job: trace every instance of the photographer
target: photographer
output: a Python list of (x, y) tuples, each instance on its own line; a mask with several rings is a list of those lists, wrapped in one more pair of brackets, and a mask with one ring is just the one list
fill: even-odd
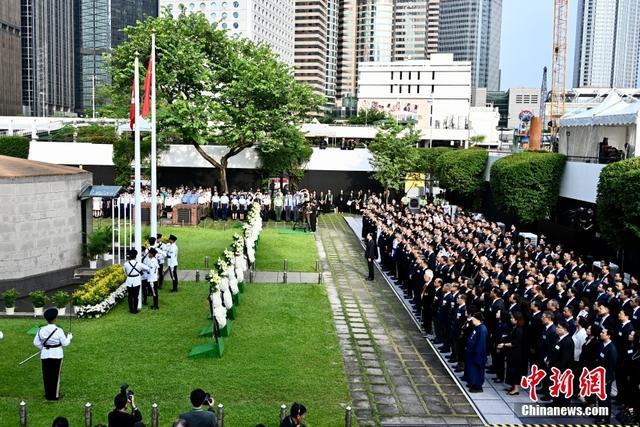
[(189, 427), (218, 427), (218, 422), (214, 410), (214, 399), (202, 389), (196, 389), (191, 392), (190, 398), (192, 406), (191, 411), (180, 414), (180, 419), (184, 419)]
[(303, 422), (306, 412), (306, 407), (299, 403), (293, 403), (290, 410), (290, 415), (282, 420), (280, 427), (289, 427), (304, 426)]
[[(135, 398), (132, 392), (122, 392), (115, 396), (114, 401), (115, 409), (108, 414), (108, 427), (143, 427), (142, 416), (135, 403)], [(126, 410), (129, 403), (131, 407), (131, 414)]]

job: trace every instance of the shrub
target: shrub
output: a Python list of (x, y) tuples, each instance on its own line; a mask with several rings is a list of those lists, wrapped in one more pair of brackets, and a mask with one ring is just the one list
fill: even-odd
[(437, 161), (440, 156), (445, 153), (453, 149), (449, 147), (435, 147), (433, 148), (415, 148), (416, 154), (417, 152), (416, 158), (415, 171), (420, 173), (433, 174), (435, 173)]
[(73, 292), (72, 297), (75, 305), (94, 305), (100, 303), (105, 299), (121, 285), (125, 282), (126, 276), (121, 265), (115, 264), (114, 265), (98, 270), (92, 278), (86, 283)]
[(29, 154), (29, 139), (24, 137), (18, 136), (2, 136), (0, 139), (0, 155), (2, 155), (20, 158), (27, 159)]
[(87, 256), (91, 259), (95, 259), (98, 255), (109, 252), (111, 248), (112, 236), (111, 226), (97, 228), (91, 233), (88, 238), (86, 246)]
[(611, 243), (619, 248), (638, 243), (640, 239), (640, 158), (632, 158), (607, 165), (601, 172), (598, 185), (597, 198), (597, 220), (602, 235)]
[(53, 301), (55, 306), (60, 308), (65, 307), (67, 303), (71, 300), (71, 297), (67, 292), (60, 290), (53, 295), (52, 298)]
[(483, 149), (461, 149), (444, 152), (437, 157), (435, 170), (440, 186), (466, 197), (474, 196), (482, 187), (484, 182), (484, 172), (488, 156), (488, 152)]
[(39, 291), (34, 291), (29, 293), (29, 296), (32, 303), (34, 307), (44, 307), (44, 306), (48, 300), (49, 299), (44, 291), (38, 290)]
[(5, 305), (5, 307), (15, 307), (15, 302), (17, 299), (19, 295), (19, 294), (14, 287), (10, 289), (6, 290), (2, 295)]
[(515, 215), (519, 221), (529, 224), (548, 218), (557, 203), (562, 175), (567, 157), (561, 154), (527, 151), (498, 159), (492, 166), (490, 186), (495, 200), (498, 207), (508, 213)]

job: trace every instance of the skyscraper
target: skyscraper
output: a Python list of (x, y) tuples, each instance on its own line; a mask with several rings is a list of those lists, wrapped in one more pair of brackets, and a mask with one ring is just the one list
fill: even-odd
[(336, 105), (337, 78), (338, 54), (338, 30), (339, 8), (340, 0), (327, 0), (327, 24), (326, 47), (325, 82), (325, 88), (326, 106), (331, 107)]
[(447, 53), (453, 53), (456, 61), (470, 61), (472, 65), (472, 86), (492, 90), (498, 90), (500, 77), (499, 65), (502, 5), (502, 0), (440, 0), (439, 5), (439, 21), (438, 52)]
[(210, 22), (219, 22), (219, 28), (229, 30), (229, 34), (246, 38), (258, 42), (263, 42), (269, 44), (274, 52), (278, 54), (282, 60), (294, 66), (295, 12), (295, 0), (216, 0), (212, 1), (182, 0), (159, 0), (160, 8), (169, 7), (174, 17), (180, 13), (180, 7), (185, 6), (187, 13), (202, 12)]
[(393, 42), (393, 61), (400, 61), (427, 58), (427, 35), (429, 22), (427, 10), (428, 8), (428, 0), (395, 0), (394, 15)]
[(355, 97), (356, 91), (357, 70), (356, 51), (356, 40), (358, 20), (358, 13), (357, 0), (339, 0), (338, 23), (338, 35), (336, 100), (337, 104), (344, 106), (343, 99), (351, 96)]
[(72, 113), (74, 109), (74, 60), (73, 56), (74, 38), (73, 0), (21, 0), (22, 79), (22, 92), (23, 112), (28, 115), (62, 115)]
[(21, 86), (21, 69), (22, 71), (21, 61), (20, 0), (6, 0), (0, 3), (0, 95), (0, 115), (18, 115), (21, 111), (21, 101), (22, 97)]
[(144, 19), (148, 16), (158, 16), (157, 0), (75, 0), (75, 37), (76, 111), (91, 115), (93, 110), (96, 91), (102, 86), (110, 84), (111, 80), (104, 55), (126, 39), (126, 35), (122, 30), (128, 26), (135, 25), (136, 21)]
[(309, 84), (317, 94), (324, 95), (325, 89), (327, 46), (327, 15), (328, 9), (327, 0), (295, 0), (295, 32), (294, 65), (295, 77), (297, 81)]
[(640, 46), (640, 2), (636, 0), (579, 0), (577, 18), (573, 83), (573, 87), (614, 87), (623, 88), (636, 87)]

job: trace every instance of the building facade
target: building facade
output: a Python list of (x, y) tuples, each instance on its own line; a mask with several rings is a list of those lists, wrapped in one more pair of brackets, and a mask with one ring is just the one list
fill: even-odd
[(472, 87), (486, 88), (490, 90), (499, 90), (500, 81), (500, 49), (502, 0), (447, 0), (439, 2), (439, 15), (438, 52), (453, 53), (456, 61), (471, 61), (472, 71)]
[(577, 17), (573, 83), (574, 88), (587, 87), (632, 88), (637, 86), (638, 68), (640, 45), (640, 3), (636, 0), (579, 0)]
[(374, 108), (389, 113), (401, 122), (415, 122), (418, 129), (441, 129), (464, 130), (468, 129), (471, 92), (471, 64), (467, 61), (454, 61), (454, 54), (432, 54), (429, 60), (417, 60), (397, 62), (378, 63), (368, 62), (359, 63), (358, 92), (358, 109)]
[(507, 127), (510, 129), (517, 129), (520, 125), (520, 115), (526, 116), (530, 113), (534, 116), (540, 116), (540, 89), (534, 88), (510, 88), (508, 91), (508, 118)]
[(95, 96), (100, 87), (110, 84), (111, 79), (104, 56), (109, 53), (112, 48), (117, 46), (126, 39), (126, 35), (122, 30), (128, 26), (135, 25), (136, 21), (143, 20), (148, 16), (158, 16), (158, 9), (157, 0), (76, 0), (75, 5), (75, 38), (76, 112), (92, 115), (95, 109)]
[(18, 115), (22, 110), (22, 93), (21, 89), (22, 85), (21, 44), (21, 29), (20, 0), (6, 0), (0, 3), (0, 59), (0, 94), (0, 115)]
[(357, 62), (356, 57), (358, 14), (357, 0), (340, 0), (338, 14), (338, 36), (336, 90), (336, 104), (343, 107), (345, 103), (345, 98), (355, 97), (357, 85)]
[(72, 114), (74, 110), (74, 25), (73, 0), (21, 0), (22, 81), (22, 101), (24, 114), (36, 116), (48, 115), (65, 115)]
[(327, 22), (326, 45), (325, 78), (325, 95), (327, 108), (333, 108), (336, 104), (337, 82), (338, 58), (338, 42), (339, 10), (340, 0), (327, 0)]
[(317, 94), (324, 95), (325, 91), (327, 50), (327, 40), (328, 8), (327, 0), (295, 0), (295, 31), (294, 70), (296, 81), (309, 84)]
[(279, 55), (282, 60), (292, 66), (294, 65), (295, 16), (295, 0), (219, 0), (215, 1), (193, 0), (159, 0), (160, 8), (168, 7), (174, 16), (178, 16), (183, 6), (187, 13), (203, 13), (211, 23), (218, 23), (219, 27), (228, 31), (230, 35), (242, 37), (258, 42), (264, 42), (271, 46), (272, 50)]

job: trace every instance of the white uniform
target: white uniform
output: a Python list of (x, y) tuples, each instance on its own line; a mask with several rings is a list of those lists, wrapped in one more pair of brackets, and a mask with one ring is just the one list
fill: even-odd
[[(34, 338), (33, 343), (34, 346), (41, 350), (41, 359), (63, 359), (63, 348), (69, 345), (73, 336), (66, 337), (63, 330), (54, 324), (49, 324), (39, 329)], [(54, 333), (47, 341), (47, 338), (52, 332)], [(42, 346), (46, 339), (46, 346)]]
[(129, 260), (124, 264), (123, 268), (127, 278), (125, 283), (127, 287), (133, 287), (141, 285), (142, 278), (142, 274), (149, 271), (148, 267), (142, 263), (133, 260)]
[(158, 273), (159, 265), (156, 257), (150, 257), (148, 256), (144, 258), (143, 262), (148, 268), (148, 272), (145, 272), (146, 276), (146, 280), (151, 283), (158, 281)]
[(167, 251), (166, 251), (168, 262), (168, 266), (171, 268), (178, 266), (178, 247), (176, 243), (169, 243), (167, 246)]

